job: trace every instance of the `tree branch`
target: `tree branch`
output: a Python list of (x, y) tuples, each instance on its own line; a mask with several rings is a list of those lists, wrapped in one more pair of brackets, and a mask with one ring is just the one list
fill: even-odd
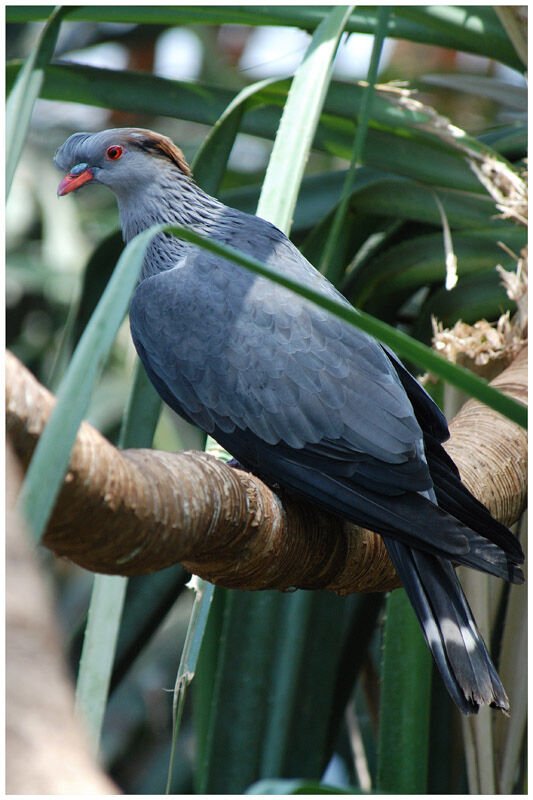
[[(148, 573), (180, 562), (188, 569), (214, 583), (240, 589), (279, 589), (298, 588), (331, 589), (341, 593), (387, 590), (400, 585), (380, 536), (322, 512), (308, 503), (279, 490), (275, 493), (255, 476), (232, 468), (204, 453), (190, 451), (173, 453), (150, 450), (118, 450), (85, 421), (80, 427), (65, 480), (42, 543), (59, 556), (67, 557), (84, 568), (102, 573), (128, 575)], [(509, 524), (516, 520), (526, 504), (526, 432), (476, 401), (469, 401), (451, 425), (452, 436), (448, 449), (470, 489), (502, 521)], [(7, 430), (14, 447), (25, 469), (53, 406), (54, 398), (9, 351), (6, 358)], [(527, 354), (525, 348), (512, 365), (492, 382), (502, 390), (524, 403), (527, 389)]]

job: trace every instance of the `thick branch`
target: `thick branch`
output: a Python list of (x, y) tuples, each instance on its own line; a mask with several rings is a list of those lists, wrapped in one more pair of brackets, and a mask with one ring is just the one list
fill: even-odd
[[(69, 469), (42, 544), (86, 568), (99, 572), (127, 575), (151, 572), (179, 562), (195, 573), (219, 585), (243, 589), (286, 589), (290, 587), (331, 589), (343, 593), (386, 590), (399, 584), (380, 537), (322, 512), (310, 504), (273, 491), (255, 476), (231, 468), (202, 452), (169, 453), (149, 450), (117, 450), (91, 426), (82, 422), (71, 456)], [(464, 424), (460, 413), (453, 424), (450, 450), (474, 493), (508, 524), (518, 517), (525, 505), (525, 432), (472, 400), (464, 413), (488, 421), (479, 442), (469, 417)], [(6, 359), (7, 415), (8, 432), (25, 467), (53, 407), (54, 398), (9, 352)], [(525, 352), (497, 379), (504, 390), (524, 402), (526, 382)], [(471, 472), (469, 455), (474, 449), (483, 455), (483, 463), (474, 458), (475, 470)], [(503, 459), (498, 448), (503, 446), (508, 456)]]

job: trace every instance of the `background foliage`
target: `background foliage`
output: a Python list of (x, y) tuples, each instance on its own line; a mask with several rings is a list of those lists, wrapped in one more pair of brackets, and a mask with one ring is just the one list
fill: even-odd
[[(38, 37), (53, 8), (13, 6), (7, 8), (7, 85), (17, 122), (12, 142), (23, 150), (7, 210), (7, 343), (44, 384), (55, 390), (122, 250), (114, 198), (100, 188), (56, 201), (52, 153), (73, 130), (135, 125), (162, 131), (178, 142), (193, 165), (197, 182), (229, 204), (254, 213), (292, 74), (280, 78), (274, 60), (263, 65), (264, 82), (254, 85), (242, 63), (258, 26), (296, 26), (312, 34), (331, 7), (82, 7), (59, 12), (48, 26), (48, 38), (39, 49)], [(505, 169), (519, 168), (526, 153), (525, 91), (519, 74), (524, 65), (494, 10), (488, 7), (394, 7), (388, 16), (389, 55), (378, 82), (400, 80), (419, 90), (415, 102), (399, 86), (383, 88), (375, 94), (340, 234), (326, 244), (340, 202), (364, 102), (366, 66), (357, 74), (335, 74), (325, 98), (293, 217), (291, 236), (306, 256), (333, 280), (356, 306), (429, 344), (432, 313), (446, 324), (496, 318), (511, 305), (493, 268), (498, 263), (511, 270), (525, 241), (525, 229), (497, 216), (494, 202), (472, 170), (468, 160), (489, 153)], [(459, 792), (467, 789), (467, 766), (458, 717), (438, 678), (431, 680), (431, 665), (398, 592), (389, 607), (384, 667), (382, 661), (384, 607), (382, 596), (338, 597), (316, 593), (254, 594), (215, 590), (191, 698), (187, 695), (170, 788), (173, 793), (316, 792), (319, 780), (338, 791)], [(184, 571), (179, 566), (128, 582), (101, 745), (104, 764), (126, 793), (162, 792), (165, 786), (172, 735), (171, 694), (192, 603)], [(122, 325), (92, 396), (87, 416), (112, 441), (148, 444), (151, 438), (157, 448), (202, 447), (205, 438), (153, 402), (142, 426), (135, 423), (145, 388), (139, 375), (129, 395), (135, 361), (126, 325)], [(57, 584), (60, 613), (69, 642), (73, 671), (77, 671), (92, 579), (80, 570), (48, 560)], [(504, 721), (493, 731), (497, 746), (508, 753), (504, 769), (499, 759), (485, 785), (489, 791), (523, 791), (524, 733)], [(183, 80), (178, 67), (170, 78), (154, 74), (163, 38), (176, 31), (194, 38), (200, 55), (196, 76)], [(450, 292), (445, 289), (444, 213), (458, 261), (459, 282)], [(396, 690), (389, 683), (386, 654), (398, 652), (420, 650), (421, 678), (407, 690), (411, 667), (398, 655), (392, 662)], [(378, 9), (354, 9), (345, 27), (347, 32), (375, 33)], [(415, 694), (410, 727), (402, 729), (395, 698)], [(26, 57), (34, 58), (27, 86), (17, 107), (17, 76)], [(507, 593), (497, 595), (500, 626), (492, 632), (495, 646), (501, 640)], [(29, 86), (42, 98), (32, 113)], [(468, 134), (450, 132), (442, 115)], [(473, 791), (476, 779), (470, 764), (468, 778)], [(303, 56), (310, 39), (303, 37), (299, 55)], [(122, 422), (128, 395), (130, 418)], [(101, 641), (101, 655), (113, 646)]]

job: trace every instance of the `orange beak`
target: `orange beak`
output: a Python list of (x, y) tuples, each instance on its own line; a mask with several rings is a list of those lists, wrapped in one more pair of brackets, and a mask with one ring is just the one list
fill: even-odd
[(83, 163), (75, 166), (63, 179), (60, 183), (57, 190), (57, 195), (62, 196), (75, 190), (94, 178), (93, 172), (87, 164)]

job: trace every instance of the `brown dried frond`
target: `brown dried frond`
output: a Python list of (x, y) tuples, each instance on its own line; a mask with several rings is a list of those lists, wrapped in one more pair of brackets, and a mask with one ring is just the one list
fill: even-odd
[(483, 158), (469, 158), (470, 167), (495, 201), (502, 219), (512, 219), (519, 224), (527, 226), (528, 216), (527, 172), (525, 169), (519, 173), (514, 171), (502, 160), (486, 154)]
[(450, 361), (465, 366), (477, 374), (490, 379), (511, 363), (527, 341), (527, 304), (528, 272), (527, 249), (523, 249), (517, 263), (516, 271), (505, 270), (500, 266), (496, 267), (501, 277), (509, 298), (516, 302), (518, 310), (512, 318), (509, 309), (493, 324), (484, 319), (470, 325), (460, 320), (449, 330), (433, 316), (432, 320), (434, 349)]
[(528, 252), (527, 247), (521, 251), (520, 256), (517, 260), (517, 267), (515, 271), (509, 270), (505, 270), (500, 264), (496, 267), (509, 298), (515, 302), (517, 306), (517, 313), (512, 321), (513, 326), (518, 329), (523, 340), (525, 341), (527, 337), (528, 317)]
[(460, 364), (485, 377), (491, 378), (512, 362), (525, 343), (518, 329), (512, 324), (509, 310), (495, 323), (491, 323), (484, 319), (472, 325), (459, 321), (450, 329), (444, 328), (443, 324), (432, 317), (434, 348), (449, 361)]

